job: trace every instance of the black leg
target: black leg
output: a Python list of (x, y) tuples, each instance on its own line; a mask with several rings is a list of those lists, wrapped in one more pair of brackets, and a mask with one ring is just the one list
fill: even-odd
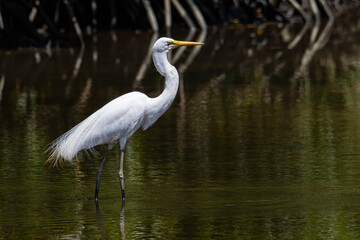
[(97, 203), (98, 199), (98, 196), (100, 181), (101, 176), (103, 167), (111, 150), (113, 146), (109, 146), (109, 148), (105, 155), (105, 156), (97, 172), (96, 184), (95, 195), (95, 200)]

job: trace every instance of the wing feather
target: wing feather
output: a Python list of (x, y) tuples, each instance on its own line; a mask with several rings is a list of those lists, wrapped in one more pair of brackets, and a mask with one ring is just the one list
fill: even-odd
[(78, 153), (83, 150), (88, 150), (93, 153), (93, 147), (102, 144), (114, 142), (122, 138), (126, 140), (142, 125), (145, 107), (148, 98), (145, 94), (138, 92), (131, 92), (115, 99), (108, 103), (58, 138), (52, 142), (48, 150), (50, 156), (46, 162), (52, 165), (56, 165), (64, 161), (69, 161), (71, 162), (77, 159)]

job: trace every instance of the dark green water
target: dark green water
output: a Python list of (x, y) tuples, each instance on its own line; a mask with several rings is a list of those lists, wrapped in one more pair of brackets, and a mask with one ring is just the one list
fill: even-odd
[[(119, 149), (114, 150), (104, 168), (100, 191), (99, 209), (97, 211), (93, 200), (96, 172), (105, 149), (99, 146), (99, 158), (85, 159), (74, 166), (52, 169), (42, 164), (48, 158), (44, 152), (50, 142), (110, 100), (126, 92), (136, 89), (154, 97), (162, 91), (163, 82), (150, 63), (142, 78), (137, 77), (152, 38), (151, 34), (113, 33), (101, 33), (95, 42), (89, 39), (83, 53), (78, 49), (57, 48), (50, 51), (27, 49), (1, 53), (0, 107), (0, 239), (266, 239), (360, 239), (360, 21), (349, 17), (350, 24), (335, 23), (321, 26), (315, 38), (311, 42), (312, 25), (294, 42), (302, 30), (302, 25), (284, 28), (269, 25), (261, 29), (212, 29), (205, 33), (196, 33), (187, 40), (205, 40), (206, 46), (186, 49), (177, 60), (176, 52), (171, 53), (177, 68), (181, 70), (181, 85), (177, 98), (167, 113), (149, 130), (136, 133), (127, 144), (125, 164), (126, 206), (122, 208), (120, 187), (117, 176), (118, 171)], [(188, 32), (174, 32), (172, 37), (186, 41)]]

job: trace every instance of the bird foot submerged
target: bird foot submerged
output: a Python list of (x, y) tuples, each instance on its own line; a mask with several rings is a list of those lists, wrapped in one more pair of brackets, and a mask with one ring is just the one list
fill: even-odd
[(119, 178), (121, 190), (122, 196), (122, 200), (125, 201), (125, 187), (124, 180), (124, 176), (123, 174), (119, 174)]

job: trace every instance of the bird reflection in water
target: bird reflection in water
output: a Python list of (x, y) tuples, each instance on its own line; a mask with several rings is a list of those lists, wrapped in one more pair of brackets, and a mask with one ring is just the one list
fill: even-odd
[[(109, 237), (104, 226), (101, 210), (98, 202), (95, 202), (96, 209), (97, 221), (98, 227), (101, 233), (102, 237), (102, 239), (109, 239)], [(120, 218), (119, 222), (121, 238), (123, 240), (125, 240), (125, 201), (122, 201), (122, 205), (120, 213)]]

